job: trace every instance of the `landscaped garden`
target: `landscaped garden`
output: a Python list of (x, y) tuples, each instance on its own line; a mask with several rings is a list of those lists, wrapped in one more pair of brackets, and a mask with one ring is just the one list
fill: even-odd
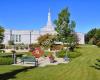
[(61, 64), (53, 66), (38, 67), (34, 68), (36, 67), (24, 67), (18, 66), (8, 65), (4, 65), (0, 66), (0, 79), (3, 80), (9, 80), (7, 79), (14, 80), (100, 80), (100, 75), (99, 77), (100, 71), (100, 70), (94, 67), (96, 60), (96, 59), (100, 58), (100, 48), (96, 47), (97, 46), (88, 45), (84, 45), (82, 46), (78, 49), (77, 49), (81, 54), (82, 55), (76, 58), (74, 58), (67, 64)]
[[(10, 40), (7, 45), (3, 44), (2, 44), (4, 36), (4, 31), (3, 27), (0, 27), (0, 51), (0, 80), (100, 80), (100, 75), (99, 77), (100, 71), (100, 29), (94, 29), (89, 31), (85, 36), (86, 43), (91, 45), (85, 45), (84, 39), (81, 40), (83, 40), (81, 44), (80, 42), (80, 38), (77, 35), (76, 31), (75, 30), (76, 25), (75, 21), (71, 20), (70, 17), (70, 13), (67, 7), (61, 10), (62, 11), (58, 14), (58, 18), (54, 21), (55, 26), (56, 24), (55, 31), (58, 33), (53, 34), (49, 34), (49, 33), (42, 35), (40, 35), (37, 39), (37, 43), (31, 43), (31, 41), (30, 40), (30, 44), (19, 43), (15, 43), (14, 40)], [(6, 50), (11, 51), (7, 53)], [(25, 52), (22, 51), (27, 51)]]

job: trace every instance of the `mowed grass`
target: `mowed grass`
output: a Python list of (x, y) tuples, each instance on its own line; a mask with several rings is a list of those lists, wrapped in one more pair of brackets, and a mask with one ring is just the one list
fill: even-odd
[[(97, 58), (100, 58), (100, 48), (98, 48), (95, 46), (83, 45), (85, 46), (83, 46), (79, 49), (77, 50), (81, 52), (79, 53), (82, 53), (82, 56), (76, 58), (71, 61), (70, 63), (66, 64), (61, 64), (54, 66), (48, 66), (41, 68), (43, 67), (39, 67), (31, 69), (28, 70), (23, 72), (23, 71), (15, 75), (15, 78), (10, 79), (13, 80), (100, 80), (100, 70), (98, 70), (93, 67), (92, 67)], [(13, 68), (17, 66), (12, 66), (10, 67), (8, 66), (10, 69), (9, 69), (7, 70), (11, 70), (12, 67)], [(0, 70), (3, 69), (4, 69), (1, 65)], [(7, 69), (7, 68), (7, 66), (4, 68)], [(17, 68), (21, 68), (23, 67), (19, 67)], [(1, 70), (0, 72), (1, 74)]]

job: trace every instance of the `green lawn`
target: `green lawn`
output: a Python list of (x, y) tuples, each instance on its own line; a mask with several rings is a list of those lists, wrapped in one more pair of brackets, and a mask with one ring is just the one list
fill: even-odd
[[(97, 58), (100, 58), (100, 48), (94, 47), (96, 46), (92, 46), (86, 45), (88, 46), (81, 46), (83, 47), (78, 50), (82, 53), (82, 56), (79, 57), (72, 60), (70, 63), (66, 64), (62, 64), (55, 66), (48, 66), (41, 68), (26, 69), (18, 72), (15, 73), (17, 74), (13, 74), (8, 77), (13, 79), (9, 79), (12, 80), (100, 80), (100, 70), (98, 70), (93, 67), (90, 67), (93, 65)], [(4, 72), (8, 72), (9, 74), (9, 71), (13, 71), (12, 72), (16, 70), (17, 69), (22, 69), (25, 67), (9, 66), (0, 66), (0, 74), (1, 72), (4, 76)], [(10, 77), (11, 76), (13, 77)]]

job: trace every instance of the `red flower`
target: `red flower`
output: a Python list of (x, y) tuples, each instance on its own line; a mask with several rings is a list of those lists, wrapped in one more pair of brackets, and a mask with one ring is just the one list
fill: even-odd
[(43, 49), (42, 51), (41, 48), (38, 47), (37, 49), (36, 47), (32, 53), (34, 57), (35, 56), (37, 58), (41, 57), (44, 53)]

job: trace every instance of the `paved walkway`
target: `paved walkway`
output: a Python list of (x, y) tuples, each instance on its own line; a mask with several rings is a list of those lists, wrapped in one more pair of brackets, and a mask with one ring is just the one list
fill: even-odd
[(47, 57), (43, 59), (40, 59), (39, 62), (39, 66), (42, 67), (49, 65), (56, 65), (62, 63), (68, 63), (68, 61), (64, 61), (63, 58), (56, 58), (54, 59), (58, 62), (50, 63), (50, 61), (48, 57)]
[[(37, 66), (42, 67), (44, 67), (48, 65), (57, 65), (61, 63), (68, 63), (70, 61), (64, 61), (64, 59), (62, 58), (56, 58), (54, 59), (58, 62), (50, 63), (50, 61), (48, 57), (42, 58), (44, 57), (42, 57), (38, 59), (38, 63), (39, 65)], [(24, 64), (19, 62), (21, 61), (18, 61), (17, 64), (13, 64), (13, 65), (24, 66), (35, 66), (35, 63), (30, 63)]]

